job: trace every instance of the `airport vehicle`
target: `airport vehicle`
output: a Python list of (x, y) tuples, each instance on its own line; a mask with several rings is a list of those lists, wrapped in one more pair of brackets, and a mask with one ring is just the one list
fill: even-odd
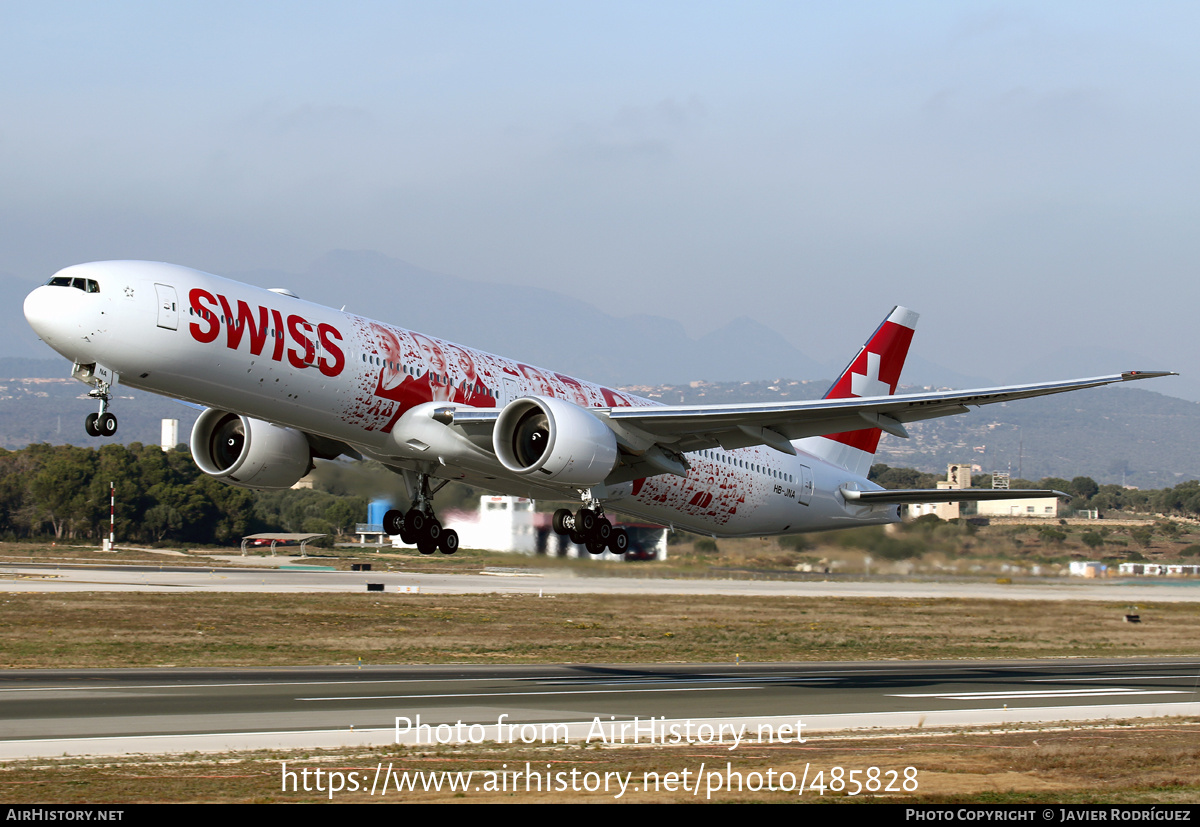
[(767, 535), (896, 522), (900, 503), (1052, 495), (1049, 491), (885, 490), (865, 479), (882, 432), (906, 438), (905, 423), (965, 412), (970, 407), (1159, 376), (1168, 372), (1130, 372), (1080, 380), (894, 396), (918, 315), (903, 307), (893, 309), (822, 399), (798, 402), (712, 406), (663, 405), (582, 380), (302, 300), (286, 289), (266, 290), (173, 264), (114, 260), (67, 267), (30, 293), (23, 306), (27, 320), (43, 341), (74, 363), (73, 376), (90, 385), (100, 408), (84, 421), (88, 434), (110, 436), (118, 430), (110, 393), (118, 382), (206, 407), (191, 432), (190, 447), (199, 469), (223, 481), (252, 488), (288, 488), (313, 468), (314, 459), (373, 458), (403, 476), (412, 499), (411, 509), (386, 513), (385, 530), (427, 553), (456, 551), (458, 535), (440, 527), (432, 497), (445, 482), (457, 479), (507, 495), (579, 500), (579, 508), (556, 511), (553, 528), (596, 553), (625, 551), (629, 537), (605, 516), (606, 506), (651, 521), (714, 536)]

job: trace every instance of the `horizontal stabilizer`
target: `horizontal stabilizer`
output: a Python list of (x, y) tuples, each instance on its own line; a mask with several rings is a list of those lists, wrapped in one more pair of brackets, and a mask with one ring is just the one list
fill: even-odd
[(863, 491), (842, 489), (841, 493), (845, 500), (870, 505), (894, 503), (900, 504), (964, 502), (973, 501), (1043, 498), (1058, 497), (1070, 500), (1070, 495), (1060, 491), (1047, 489), (908, 489)]

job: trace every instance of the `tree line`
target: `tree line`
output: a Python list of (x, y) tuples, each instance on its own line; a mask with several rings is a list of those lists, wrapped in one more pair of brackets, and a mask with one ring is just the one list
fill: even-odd
[(182, 447), (165, 453), (157, 446), (137, 443), (86, 448), (42, 443), (14, 451), (0, 449), (0, 536), (5, 539), (42, 538), (97, 541), (108, 535), (110, 507), (109, 483), (116, 483), (115, 525), (118, 542), (235, 545), (247, 534), (271, 531), (322, 533), (336, 536), (353, 533), (355, 523), (366, 521), (367, 496), (312, 489), (258, 492), (221, 483), (200, 471)]
[[(109, 533), (109, 481), (116, 483), (115, 522), (119, 542), (235, 545), (247, 534), (272, 531), (319, 533), (337, 537), (353, 534), (356, 523), (366, 521), (368, 500), (385, 497), (402, 509), (409, 503), (401, 479), (375, 463), (319, 463), (314, 489), (255, 491), (225, 484), (200, 472), (183, 446), (164, 453), (158, 446), (138, 443), (82, 447), (40, 443), (12, 451), (0, 449), (0, 538), (10, 540), (32, 538), (98, 541)], [(1156, 513), (1171, 516), (1200, 517), (1200, 480), (1190, 480), (1162, 490), (1135, 490), (1116, 485), (1100, 485), (1087, 476), (1072, 479), (1012, 480), (1012, 488), (1053, 488), (1072, 494), (1069, 510), (1095, 509), (1104, 512)], [(879, 464), (872, 467), (871, 479), (888, 488), (935, 488), (939, 475)], [(479, 491), (454, 483), (438, 496), (438, 508), (473, 507)], [(972, 480), (977, 487), (991, 486), (987, 476)]]

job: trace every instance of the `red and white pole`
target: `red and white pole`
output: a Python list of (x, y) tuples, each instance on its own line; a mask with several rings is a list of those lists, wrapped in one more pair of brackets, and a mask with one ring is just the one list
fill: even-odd
[(110, 480), (110, 532), (107, 545), (107, 551), (114, 551), (115, 501), (115, 484)]

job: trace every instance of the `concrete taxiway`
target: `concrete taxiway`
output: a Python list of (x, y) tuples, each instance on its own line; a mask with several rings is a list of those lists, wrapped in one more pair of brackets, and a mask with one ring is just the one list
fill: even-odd
[(488, 593), (555, 594), (691, 594), (749, 596), (953, 598), (1028, 600), (1089, 600), (1133, 603), (1164, 602), (1200, 602), (1200, 581), (1135, 579), (1070, 581), (1053, 579), (1006, 584), (976, 580), (895, 580), (695, 579), (619, 576), (585, 576), (569, 570), (502, 569), (450, 574), (387, 572), (351, 572), (255, 568), (211, 568), (117, 565), (103, 566), (4, 564), (0, 566), (0, 591), (17, 592), (128, 591), (192, 591), (306, 593), (366, 591), (368, 584), (381, 584), (386, 592), (409, 591), (438, 594)]

